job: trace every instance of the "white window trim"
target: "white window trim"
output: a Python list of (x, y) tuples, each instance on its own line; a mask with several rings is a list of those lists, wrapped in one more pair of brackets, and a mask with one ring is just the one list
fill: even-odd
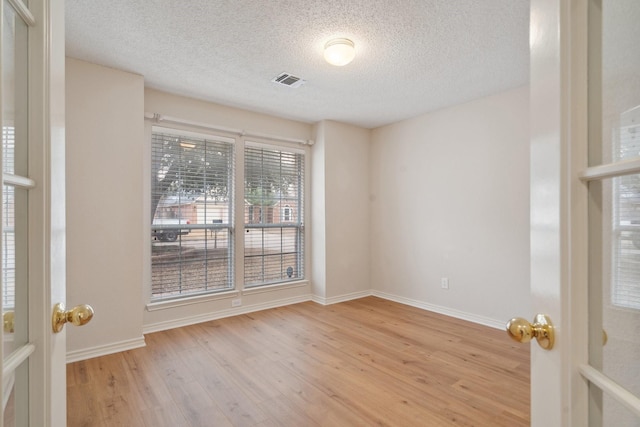
[(150, 312), (166, 309), (191, 305), (212, 301), (236, 298), (240, 296), (240, 291), (236, 290), (227, 290), (220, 292), (186, 296), (173, 299), (162, 300), (150, 302), (146, 304), (146, 310)]
[(244, 139), (244, 146), (247, 147), (258, 148), (270, 150), (286, 151), (289, 152), (299, 154), (306, 156), (307, 154), (306, 150), (290, 143), (275, 144), (273, 143), (260, 142), (253, 139)]
[(309, 285), (310, 281), (307, 279), (300, 279), (300, 280), (277, 283), (259, 286), (254, 286), (244, 289), (242, 293), (244, 295), (253, 295), (257, 294), (273, 292), (275, 290), (279, 290), (293, 288), (304, 287)]
[[(303, 266), (302, 270), (303, 276), (294, 280), (288, 280), (277, 282), (267, 282), (254, 284), (247, 286), (244, 282), (244, 270), (242, 284), (244, 289), (251, 290), (258, 288), (265, 288), (283, 286), (290, 283), (307, 280), (309, 276), (309, 255), (308, 257), (309, 245), (308, 241), (309, 235), (308, 228), (306, 225), (309, 218), (308, 213), (309, 195), (308, 190), (309, 170), (310, 160), (309, 151), (306, 147), (302, 148), (285, 143), (278, 145), (271, 142), (267, 143), (258, 141), (253, 139), (244, 141), (243, 156), (243, 165), (242, 182), (244, 182), (244, 148), (253, 148), (277, 151), (283, 151), (303, 156), (304, 162), (303, 172), (304, 170), (302, 194), (303, 217), (299, 218), (300, 226), (291, 225), (295, 222), (282, 222), (286, 227), (299, 228), (302, 234), (303, 244)], [(243, 210), (242, 221), (237, 223), (242, 225), (242, 232), (237, 234), (242, 234), (243, 244), (245, 231), (244, 214), (244, 185), (242, 186), (243, 196), (242, 200)], [(244, 255), (244, 244), (242, 250)], [(253, 228), (262, 228), (258, 226)]]
[(200, 139), (204, 139), (214, 141), (227, 142), (225, 143), (235, 144), (237, 143), (237, 139), (222, 135), (210, 133), (195, 132), (193, 131), (176, 128), (170, 128), (162, 126), (152, 125), (151, 131), (175, 136), (180, 137), (190, 137)]
[(282, 209), (281, 215), (282, 219), (282, 222), (292, 222), (292, 216), (293, 211), (290, 205), (286, 204)]
[[(145, 113), (145, 140), (143, 152), (143, 190), (145, 195), (142, 199), (144, 211), (141, 236), (144, 242), (143, 248), (143, 290), (146, 303), (145, 307), (147, 311), (160, 311), (188, 305), (198, 304), (262, 293), (276, 292), (283, 289), (309, 286), (311, 270), (310, 218), (311, 164), (311, 147), (314, 141), (308, 141), (276, 136), (265, 136), (254, 133), (248, 134), (232, 129), (201, 124), (193, 125), (188, 121), (172, 118), (170, 122), (170, 128), (158, 125), (155, 119)], [(244, 209), (237, 206), (244, 206), (244, 185), (235, 185), (235, 213), (233, 234), (235, 241), (235, 256), (234, 289), (161, 301), (151, 301), (151, 247), (148, 243), (148, 231), (151, 227), (151, 220), (148, 214), (151, 203), (151, 137), (153, 127), (160, 128), (164, 131), (171, 130), (179, 134), (189, 133), (212, 139), (224, 141), (233, 141), (235, 149), (235, 183), (244, 182), (244, 151), (245, 145), (266, 147), (274, 149), (284, 149), (297, 152), (305, 156), (304, 197), (303, 201), (305, 205), (303, 222), (304, 242), (304, 276), (301, 280), (244, 288)]]

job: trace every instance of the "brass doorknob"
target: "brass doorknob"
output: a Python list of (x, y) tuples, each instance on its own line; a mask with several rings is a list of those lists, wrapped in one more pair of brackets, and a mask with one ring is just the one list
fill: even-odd
[(65, 311), (65, 307), (63, 303), (59, 303), (54, 306), (52, 318), (52, 328), (55, 333), (62, 331), (65, 323), (69, 322), (76, 326), (80, 326), (84, 325), (90, 321), (94, 314), (93, 308), (89, 305), (85, 304), (76, 306), (72, 309)]
[(15, 323), (15, 315), (14, 311), (8, 311), (4, 313), (3, 314), (3, 328), (5, 333), (14, 333)]
[(549, 317), (543, 314), (538, 314), (535, 318), (533, 324), (522, 318), (514, 318), (509, 321), (506, 326), (506, 330), (509, 336), (518, 342), (525, 343), (531, 341), (531, 339), (535, 337), (539, 345), (546, 350), (552, 350), (554, 343), (554, 329), (551, 321)]

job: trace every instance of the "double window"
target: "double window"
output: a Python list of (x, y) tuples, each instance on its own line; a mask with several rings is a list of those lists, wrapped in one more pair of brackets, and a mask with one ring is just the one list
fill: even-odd
[[(244, 287), (253, 287), (302, 279), (304, 275), (304, 229), (303, 225), (304, 185), (304, 152), (293, 148), (262, 144), (246, 141), (153, 127), (152, 133), (151, 178), (151, 300), (165, 300)], [(243, 222), (238, 226), (234, 214), (238, 205), (243, 211)], [(236, 149), (244, 149), (243, 164), (236, 164)], [(243, 182), (235, 183), (236, 169), (245, 171)], [(236, 246), (243, 246), (244, 257), (234, 257)]]

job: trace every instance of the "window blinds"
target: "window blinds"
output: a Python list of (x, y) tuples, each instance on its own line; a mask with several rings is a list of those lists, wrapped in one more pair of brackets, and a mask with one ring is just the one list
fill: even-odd
[(179, 135), (155, 129), (152, 133), (151, 178), (151, 211), (152, 223), (150, 232), (152, 249), (152, 300), (177, 298), (182, 296), (229, 289), (233, 287), (233, 175), (234, 165), (233, 144), (223, 138), (219, 140), (190, 134)]
[[(611, 298), (614, 305), (630, 308), (640, 309), (640, 175), (628, 175), (613, 179), (613, 201), (614, 205), (613, 218), (613, 235), (612, 239), (613, 251), (613, 273), (611, 291)], [(623, 125), (618, 128), (614, 139), (617, 143), (615, 149), (614, 156), (616, 161), (637, 158), (640, 153), (640, 125), (634, 124)]]
[[(3, 188), (2, 213), (2, 285), (2, 306), (4, 310), (12, 310), (15, 305), (16, 258), (15, 221), (15, 208), (16, 188), (5, 184)], [(3, 169), (4, 173), (11, 174), (15, 173), (15, 128), (12, 126), (3, 126), (2, 131)]]
[(248, 144), (245, 149), (244, 260), (244, 276), (245, 286), (249, 287), (298, 280), (304, 277), (304, 205), (304, 153), (256, 144)]

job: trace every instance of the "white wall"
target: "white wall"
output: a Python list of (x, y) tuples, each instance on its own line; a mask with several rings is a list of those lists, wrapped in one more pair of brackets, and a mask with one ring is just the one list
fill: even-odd
[(320, 170), (314, 169), (313, 174), (314, 184), (312, 198), (314, 204), (312, 222), (312, 227), (319, 227), (314, 236), (314, 248), (324, 251), (314, 255), (313, 269), (314, 279), (323, 280), (322, 284), (314, 282), (314, 293), (320, 302), (334, 302), (363, 295), (369, 292), (371, 287), (370, 278), (370, 254), (369, 165), (371, 131), (363, 128), (327, 120), (317, 124), (316, 143), (313, 148), (314, 163)]
[(316, 299), (320, 301), (326, 300), (326, 258), (327, 254), (326, 237), (326, 231), (325, 174), (325, 124), (322, 122), (317, 124), (313, 128), (313, 134), (315, 139), (315, 143), (312, 147), (311, 170), (311, 221), (310, 226), (312, 258), (311, 269), (312, 292)]
[(142, 331), (142, 241), (141, 237), (142, 207), (140, 200), (142, 192), (142, 145), (144, 128), (141, 118), (144, 112), (143, 95), (144, 77), (68, 58), (66, 64), (66, 148), (67, 258), (67, 307), (88, 302), (95, 310), (95, 316), (89, 324), (80, 328), (67, 327), (68, 344), (67, 349), (71, 359), (81, 358), (85, 352), (98, 351), (108, 352), (143, 344)]
[[(371, 217), (372, 254), (371, 263), (372, 286), (375, 292), (405, 302), (496, 326), (516, 315), (529, 317), (529, 143), (528, 88), (524, 87), (376, 129), (372, 133), (371, 190), (372, 194)], [(441, 289), (441, 277), (449, 278), (450, 290)]]

